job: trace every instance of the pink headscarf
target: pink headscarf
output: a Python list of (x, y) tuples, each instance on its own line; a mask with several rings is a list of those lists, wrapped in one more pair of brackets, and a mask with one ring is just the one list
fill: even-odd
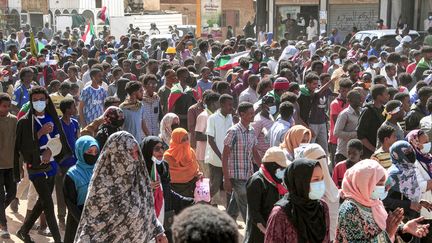
[(386, 220), (388, 215), (381, 200), (374, 200), (370, 198), (373, 191), (376, 185), (384, 176), (387, 178), (387, 172), (376, 160), (367, 159), (359, 162), (346, 171), (342, 184), (342, 191), (345, 197), (353, 199), (362, 205), (372, 209), (373, 218), (378, 226), (384, 231), (386, 228)]

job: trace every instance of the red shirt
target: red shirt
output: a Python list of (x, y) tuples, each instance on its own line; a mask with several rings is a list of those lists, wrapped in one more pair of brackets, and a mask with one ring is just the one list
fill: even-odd
[(344, 177), (345, 173), (347, 169), (346, 163), (346, 159), (345, 161), (342, 161), (336, 164), (335, 169), (334, 167), (332, 178), (334, 182), (338, 188), (339, 189), (341, 189), (342, 183), (342, 181)]
[(416, 62), (412, 62), (414, 63), (409, 64), (406, 69), (406, 72), (410, 74), (411, 74), (415, 71), (417, 63)]
[(337, 138), (334, 134), (335, 121), (333, 118), (334, 116), (338, 116), (344, 109), (348, 107), (348, 102), (344, 101), (338, 97), (334, 100), (332, 102), (330, 106), (330, 126), (329, 139), (329, 143), (333, 144), (337, 144)]

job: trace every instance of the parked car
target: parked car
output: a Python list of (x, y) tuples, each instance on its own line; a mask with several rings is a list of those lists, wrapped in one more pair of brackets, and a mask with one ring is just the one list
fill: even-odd
[[(397, 34), (396, 33), (396, 29), (389, 29), (385, 30), (369, 30), (361, 31), (357, 32), (354, 36), (354, 39), (361, 41), (363, 41), (368, 36), (371, 40), (376, 39), (377, 39), (381, 40), (383, 44), (388, 46), (393, 47), (397, 46), (399, 43), (396, 39)], [(410, 30), (409, 34), (414, 42), (420, 35), (417, 31), (413, 30)]]

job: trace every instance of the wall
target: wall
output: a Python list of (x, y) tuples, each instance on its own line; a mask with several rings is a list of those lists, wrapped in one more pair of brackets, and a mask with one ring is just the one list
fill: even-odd
[(9, 9), (17, 9), (19, 12), (21, 8), (21, 0), (8, 0), (8, 3)]
[(276, 0), (276, 5), (286, 5), (284, 4), (293, 5), (317, 5), (319, 4), (319, 0)]
[(28, 12), (41, 12), (44, 14), (48, 14), (48, 0), (22, 0), (22, 10), (24, 10)]

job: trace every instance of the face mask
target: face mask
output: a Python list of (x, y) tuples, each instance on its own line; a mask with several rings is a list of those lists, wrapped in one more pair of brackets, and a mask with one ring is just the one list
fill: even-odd
[(98, 157), (98, 155), (93, 155), (84, 153), (84, 156), (83, 156), (86, 163), (90, 165), (94, 165), (97, 161)]
[(160, 165), (163, 161), (162, 160), (158, 160), (157, 158), (153, 156), (152, 159), (157, 165)]
[(423, 144), (423, 149), (421, 149), (421, 152), (424, 154), (426, 154), (430, 152), (431, 146), (431, 142), (427, 142), (429, 143)]
[(33, 103), (32, 101), (33, 108), (38, 112), (43, 112), (45, 110), (46, 106), (46, 102), (44, 101), (34, 101)]
[(322, 181), (321, 181), (310, 183), (310, 186), (309, 199), (314, 200), (319, 200), (324, 196), (325, 190), (325, 184), (323, 179)]
[(334, 60), (334, 64), (339, 65), (341, 64), (339, 63), (341, 63), (339, 58)]
[(272, 115), (274, 115), (276, 112), (277, 111), (276, 106), (270, 106), (269, 109), (269, 113)]
[(141, 58), (140, 54), (139, 56), (138, 54), (137, 59), (140, 60)]
[(3, 82), (8, 82), (9, 78), (9, 76), (5, 76), (3, 79)]
[(387, 196), (388, 192), (385, 190), (385, 186), (376, 186), (371, 195), (371, 199), (376, 200), (384, 200)]
[(415, 163), (416, 160), (416, 156), (414, 152), (410, 152), (409, 154), (406, 154), (406, 156), (409, 162), (411, 163)]
[(172, 132), (174, 129), (175, 131), (175, 129), (180, 127), (179, 124), (172, 124), (171, 127)]
[(275, 177), (281, 180), (284, 178), (285, 169), (279, 168), (276, 170)]

